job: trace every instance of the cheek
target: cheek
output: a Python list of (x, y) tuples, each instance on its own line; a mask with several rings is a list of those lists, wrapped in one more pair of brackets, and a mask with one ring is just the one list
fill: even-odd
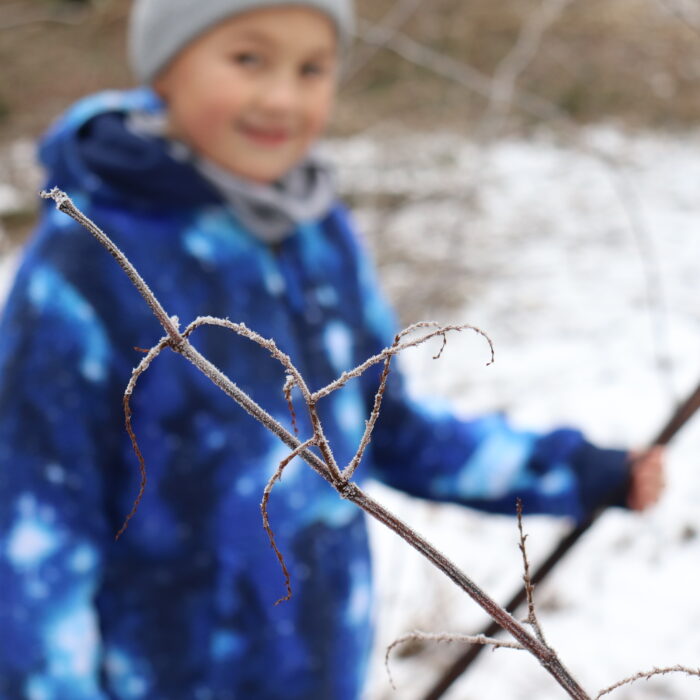
[(231, 129), (241, 108), (234, 95), (221, 90), (219, 85), (200, 85), (192, 85), (192, 89), (186, 91), (170, 104), (170, 108), (173, 125), (181, 137), (195, 145), (200, 145), (218, 137)]
[(202, 95), (195, 99), (194, 106), (192, 110), (192, 118), (196, 123), (199, 130), (216, 132), (231, 127), (240, 112), (240, 107), (235, 100), (221, 96), (220, 91), (214, 91)]
[(334, 102), (333, 93), (329, 91), (318, 96), (316, 100), (310, 101), (307, 116), (307, 131), (311, 139), (318, 136), (324, 129), (329, 120), (333, 107)]

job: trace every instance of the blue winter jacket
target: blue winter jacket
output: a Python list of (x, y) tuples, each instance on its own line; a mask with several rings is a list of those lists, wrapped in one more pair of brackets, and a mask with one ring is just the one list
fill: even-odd
[[(46, 202), (37, 233), (29, 242), (0, 326), (0, 699), (79, 700), (147, 698), (151, 700), (357, 700), (361, 691), (371, 641), (372, 580), (364, 516), (298, 459), (290, 465), (271, 495), (270, 519), (291, 574), (293, 598), (274, 607), (284, 590), (284, 579), (261, 524), (260, 503), (264, 486), (289, 451), (182, 358), (166, 351), (140, 380), (133, 399), (134, 422), (150, 477), (141, 507), (120, 542), (113, 539), (138, 490), (138, 469), (123, 423), (121, 398), (133, 368), (164, 332), (112, 258), (86, 231)], [(40, 148), (49, 186), (59, 186), (120, 245), (169, 312), (186, 324), (201, 314), (230, 318), (275, 339), (315, 390), (391, 342), (395, 326), (345, 209), (339, 203), (324, 220), (303, 225), (277, 247), (268, 247), (244, 230), (220, 195), (187, 164), (171, 159), (162, 139), (135, 136), (124, 127), (124, 115), (132, 110), (159, 111), (162, 107), (150, 91), (102, 93), (79, 102), (50, 131)], [(540, 436), (512, 430), (498, 414), (466, 422), (410, 403), (394, 373), (371, 446), (355, 478), (360, 484), (371, 476), (418, 497), (455, 502), (493, 512), (513, 513), (516, 495), (523, 499), (525, 511), (582, 517), (627, 478), (622, 452), (597, 450), (571, 429)], [(283, 393), (284, 371), (264, 350), (222, 329), (201, 329), (192, 337), (195, 346), (284, 425), (292, 423)], [(325, 430), (339, 463), (346, 464), (355, 451), (377, 384), (376, 370), (320, 403)], [(301, 439), (311, 434), (298, 404)]]

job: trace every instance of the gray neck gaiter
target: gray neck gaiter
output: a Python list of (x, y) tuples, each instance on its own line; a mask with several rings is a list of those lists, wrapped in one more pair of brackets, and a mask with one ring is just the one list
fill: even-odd
[(298, 225), (323, 218), (330, 210), (335, 200), (335, 183), (331, 168), (314, 154), (310, 154), (307, 158), (276, 182), (269, 184), (260, 184), (236, 176), (208, 160), (196, 157), (192, 164), (204, 178), (213, 185), (230, 205), (239, 221), (257, 237), (265, 243), (277, 243), (294, 233)]
[(256, 183), (237, 176), (192, 152), (184, 143), (167, 138), (167, 120), (164, 114), (133, 113), (128, 117), (127, 126), (131, 131), (144, 137), (157, 137), (167, 139), (171, 156), (181, 161), (190, 163), (220, 194), (229, 205), (242, 225), (260, 240), (268, 244), (277, 243), (292, 235), (300, 224), (321, 219), (331, 210), (336, 198), (336, 187), (332, 168), (313, 152), (276, 182), (269, 184)]

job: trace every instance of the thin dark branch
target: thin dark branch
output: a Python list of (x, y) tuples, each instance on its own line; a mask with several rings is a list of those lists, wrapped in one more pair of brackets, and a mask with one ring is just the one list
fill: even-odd
[[(379, 416), (382, 401), (390, 371), (390, 367), (392, 355), (388, 354), (385, 359), (384, 366), (380, 379), (379, 387), (375, 395), (374, 404), (369, 419), (366, 423), (365, 429), (358, 448), (355, 455), (342, 473), (343, 477), (347, 479), (351, 479), (359, 464), (366, 449), (369, 444), (374, 427)], [(400, 337), (397, 335), (392, 346), (394, 347), (398, 344)]]
[(115, 536), (115, 540), (119, 540), (127, 528), (130, 521), (136, 513), (144, 495), (147, 482), (147, 476), (145, 462), (134, 431), (131, 420), (132, 414), (130, 400), (139, 377), (147, 370), (151, 363), (170, 342), (169, 338), (165, 337), (149, 351), (134, 370), (123, 396), (123, 408), (125, 419), (125, 426), (131, 442), (133, 450), (137, 457), (139, 465), (140, 481), (139, 489), (130, 511), (127, 515), (121, 527)]
[(57, 188), (47, 191), (43, 191), (40, 196), (45, 199), (51, 199), (55, 202), (57, 209), (68, 215), (88, 230), (114, 258), (149, 306), (173, 342), (177, 345), (182, 342), (177, 319), (169, 317), (146, 283), (121, 250), (111, 241), (107, 235), (77, 208), (66, 194)]
[(523, 530), (523, 516), (522, 501), (518, 498), (516, 504), (518, 529), (519, 533), (519, 547), (522, 555), (523, 563), (523, 580), (525, 589), (528, 608), (528, 612), (527, 621), (535, 631), (537, 637), (543, 644), (547, 644), (541, 627), (537, 618), (534, 600), (534, 586), (531, 579), (529, 562), (527, 554), (526, 545), (527, 536)]
[(269, 522), (268, 509), (268, 504), (272, 489), (275, 483), (281, 479), (283, 471), (289, 463), (308, 447), (315, 443), (315, 438), (311, 438), (303, 443), (282, 461), (275, 473), (269, 481), (264, 490), (261, 505), (261, 511), (263, 522), (263, 526), (268, 536), (269, 540), (282, 569), (285, 581), (286, 591), (286, 595), (275, 602), (275, 605), (289, 600), (292, 596), (291, 579), (283, 556), (276, 543), (274, 532)]
[(295, 384), (294, 377), (289, 373), (283, 387), (283, 391), (291, 417), (293, 431), (296, 437), (299, 437), (299, 433), (296, 414), (292, 398), (292, 391)]

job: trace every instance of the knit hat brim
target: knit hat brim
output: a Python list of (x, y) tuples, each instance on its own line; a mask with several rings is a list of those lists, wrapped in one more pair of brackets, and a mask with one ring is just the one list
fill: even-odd
[(137, 78), (144, 83), (150, 83), (187, 44), (220, 21), (243, 12), (279, 6), (307, 6), (318, 10), (329, 16), (336, 26), (341, 44), (344, 48), (350, 43), (354, 26), (352, 0), (296, 0), (292, 2), (277, 0), (135, 0), (131, 15), (128, 36), (128, 49), (131, 66)]

